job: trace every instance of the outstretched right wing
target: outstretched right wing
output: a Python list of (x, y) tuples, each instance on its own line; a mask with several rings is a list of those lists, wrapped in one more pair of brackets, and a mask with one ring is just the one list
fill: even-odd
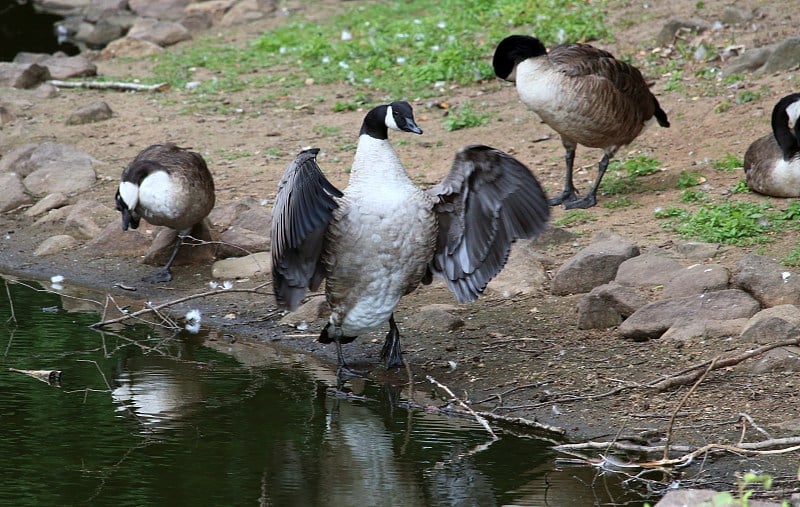
[(287, 168), (279, 185), (273, 211), (271, 237), (273, 292), (279, 306), (294, 310), (298, 307), (308, 288), (317, 289), (325, 275), (325, 269), (320, 260), (323, 249), (326, 229), (333, 217), (333, 211), (339, 206), (335, 198), (343, 194), (326, 179), (316, 161), (317, 148), (302, 150)]

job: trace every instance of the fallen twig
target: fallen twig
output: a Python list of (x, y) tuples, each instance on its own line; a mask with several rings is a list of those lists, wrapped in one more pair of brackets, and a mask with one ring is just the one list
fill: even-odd
[(666, 435), (666, 439), (664, 447), (663, 459), (667, 459), (669, 454), (669, 449), (672, 438), (674, 422), (680, 409), (682, 408), (691, 396), (713, 368), (717, 361), (717, 358), (714, 358), (701, 376), (693, 385), (675, 408), (670, 419), (667, 429)]
[(494, 432), (485, 417), (482, 416), (475, 412), (472, 408), (459, 398), (446, 386), (440, 383), (428, 374), (426, 377), (428, 381), (445, 391), (456, 403), (467, 411), (482, 425), (491, 436), (494, 441), (499, 439)]
[(132, 313), (128, 313), (120, 317), (106, 320), (92, 324), (90, 327), (97, 328), (120, 322), (146, 314), (153, 313), (160, 316), (159, 311), (165, 308), (191, 300), (206, 297), (223, 294), (234, 293), (259, 293), (258, 291), (265, 286), (269, 285), (272, 282), (265, 282), (255, 287), (238, 289), (234, 288), (226, 289), (218, 289), (196, 294), (186, 296), (157, 305), (150, 304), (147, 307)]
[(120, 82), (88, 81), (76, 81), (48, 80), (47, 83), (62, 88), (79, 88), (102, 89), (110, 89), (136, 91), (146, 91), (151, 92), (156, 91), (161, 92), (166, 91), (170, 88), (170, 84), (165, 82), (151, 85), (138, 83)]

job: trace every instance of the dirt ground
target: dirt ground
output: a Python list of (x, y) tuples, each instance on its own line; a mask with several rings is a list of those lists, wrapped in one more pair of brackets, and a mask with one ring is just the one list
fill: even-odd
[[(406, 355), (422, 390), (429, 389), (424, 375), (430, 375), (479, 407), (505, 417), (521, 417), (564, 428), (567, 441), (620, 439), (643, 445), (660, 443), (677, 408), (671, 438), (674, 445), (732, 444), (766, 439), (759, 427), (774, 437), (794, 436), (800, 431), (798, 377), (780, 372), (752, 375), (744, 365), (710, 373), (683, 404), (690, 385), (661, 392), (636, 386), (721, 354), (732, 355), (749, 348), (733, 339), (705, 340), (679, 344), (658, 340), (636, 343), (623, 340), (615, 331), (583, 331), (576, 329), (576, 305), (580, 296), (556, 297), (547, 293), (508, 298), (489, 292), (476, 303), (457, 307), (466, 326), (448, 333), (405, 328), (402, 319), (428, 303), (456, 304), (451, 294), (440, 284), (418, 290), (403, 300), (397, 313)], [(344, 188), (363, 111), (332, 113), (334, 103), (350, 98), (351, 87), (310, 84), (288, 93), (277, 83), (274, 89), (249, 89), (218, 99), (244, 110), (240, 113), (184, 113), (184, 90), (170, 90), (166, 97), (143, 93), (63, 90), (54, 98), (40, 99), (31, 92), (13, 91), (14, 97), (31, 102), (22, 120), (0, 130), (0, 153), (26, 142), (54, 141), (75, 145), (103, 162), (96, 187), (71, 199), (97, 199), (113, 207), (113, 196), (122, 168), (145, 146), (167, 139), (205, 154), (216, 180), (218, 204), (245, 198), (272, 199), (284, 168), (302, 147), (321, 147), (320, 164), (337, 187)], [(670, 246), (682, 239), (663, 229), (652, 213), (658, 207), (681, 203), (677, 180), (682, 169), (700, 173), (707, 179), (704, 189), (716, 198), (764, 201), (763, 195), (729, 193), (744, 173), (716, 171), (707, 163), (731, 153), (741, 158), (749, 143), (768, 132), (770, 110), (779, 98), (798, 89), (796, 71), (764, 76), (748, 75), (742, 87), (770, 93), (750, 103), (736, 104), (737, 89), (711, 89), (693, 72), (722, 62), (686, 63), (680, 90), (664, 91), (669, 76), (659, 75), (646, 61), (667, 62), (668, 53), (652, 56), (656, 35), (668, 19), (696, 14), (713, 23), (730, 2), (710, 0), (696, 13), (694, 0), (646, 3), (610, 0), (607, 12), (617, 41), (596, 43), (618, 55), (629, 54), (649, 79), (673, 126), (669, 130), (653, 126), (618, 156), (645, 152), (663, 163), (661, 172), (642, 178), (644, 189), (629, 195), (634, 205), (613, 209), (597, 206), (587, 211), (594, 219), (561, 226), (576, 236), (574, 241), (548, 245), (542, 252), (554, 259), (553, 271), (601, 230), (615, 231), (645, 248)], [(493, 116), (487, 126), (447, 133), (442, 121), (447, 111), (428, 106), (429, 99), (373, 96), (377, 100), (411, 99), (424, 136), (391, 137), (411, 176), (422, 185), (432, 185), (444, 175), (457, 148), (469, 143), (483, 143), (508, 151), (530, 166), (547, 189), (558, 192), (563, 183), (563, 150), (556, 134), (521, 105), (512, 86), (494, 79), (468, 87), (453, 87), (440, 98), (455, 106), (469, 99)], [(99, 258), (83, 247), (52, 257), (32, 257), (36, 245), (59, 230), (29, 227), (32, 221), (19, 210), (0, 216), (0, 271), (44, 278), (58, 272), (77, 283), (123, 297), (132, 295), (111, 287), (118, 281), (140, 288), (133, 296), (159, 302), (206, 290), (211, 266), (178, 267), (175, 281), (157, 288), (136, 282), (154, 269), (133, 258)], [(333, 347), (315, 343), (319, 323), (304, 333), (274, 325), (279, 315), (270, 296), (213, 297), (203, 300), (209, 325), (244, 339), (272, 342), (289, 349), (306, 351), (335, 363)], [(797, 15), (794, 0), (762, 1), (734, 2), (741, 9), (759, 8), (762, 14), (750, 24), (707, 32), (702, 39), (720, 48), (739, 43), (749, 49), (796, 35)], [(773, 474), (785, 492), (794, 490), (799, 452), (749, 457), (728, 453), (698, 457), (682, 479), (704, 479), (716, 484), (732, 483), (734, 471), (762, 470)], [(384, 329), (347, 347), (354, 364), (371, 366), (373, 376), (397, 383), (407, 382), (406, 371), (385, 372), (378, 360)], [(764, 247), (728, 247), (714, 260), (732, 269), (745, 253), (756, 252), (780, 258), (797, 247), (797, 238), (787, 234)], [(65, 126), (66, 117), (76, 108), (96, 100), (105, 100), (115, 113), (112, 119), (96, 124)], [(285, 17), (214, 31), (231, 44), (244, 44)], [(593, 180), (600, 151), (578, 148), (576, 184), (585, 191)], [(101, 75), (148, 75), (148, 62), (96, 61)], [(350, 4), (330, 1), (318, 9), (299, 2), (292, 8), (313, 18)], [(552, 209), (554, 222), (566, 216), (561, 207)], [(637, 460), (658, 459), (657, 454), (628, 456)], [(714, 109), (727, 99), (732, 106), (722, 113)], [(785, 199), (769, 199), (776, 208), (787, 206)], [(622, 386), (632, 386), (615, 394), (602, 395)], [(755, 423), (742, 425), (743, 412)], [(613, 198), (600, 195), (600, 204)], [(237, 286), (260, 283), (252, 279)]]

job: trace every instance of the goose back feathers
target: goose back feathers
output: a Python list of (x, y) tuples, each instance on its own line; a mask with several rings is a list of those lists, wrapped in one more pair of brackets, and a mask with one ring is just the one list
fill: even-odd
[(172, 143), (151, 145), (140, 152), (122, 173), (121, 180), (115, 196), (116, 208), (121, 213), (123, 230), (138, 228), (141, 218), (154, 225), (164, 226), (178, 231), (178, 237), (167, 264), (156, 275), (145, 277), (146, 281), (169, 281), (172, 277), (169, 271), (182, 242), (182, 236), (188, 235), (194, 226), (201, 223), (209, 214), (215, 203), (215, 190), (212, 176), (203, 157), (198, 153), (179, 147)]
[[(669, 127), (668, 118), (637, 68), (617, 59), (607, 51), (579, 43), (558, 45), (548, 52), (539, 40), (531, 36), (511, 35), (499, 43), (493, 58), (493, 65), (497, 76), (515, 83), (521, 101), (560, 135), (567, 154), (567, 179), (564, 192), (553, 200), (550, 204), (564, 203), (566, 207), (589, 207), (595, 204), (595, 194), (607, 165), (607, 160), (614, 156), (619, 148), (632, 142), (653, 120), (663, 127)], [(585, 199), (578, 199), (572, 181), (572, 163), (577, 144), (604, 150), (604, 159), (599, 168), (598, 177)]]
[(800, 93), (794, 93), (784, 97), (774, 105), (771, 119), (772, 133), (764, 136), (753, 142), (746, 151), (743, 164), (748, 186), (754, 191), (767, 195), (778, 197), (800, 197)]
[[(468, 146), (457, 153), (449, 174), (436, 187), (424, 192), (409, 179), (383, 128), (419, 133), (409, 103), (397, 102), (372, 109), (364, 119), (348, 186), (340, 193), (325, 179), (315, 160), (316, 150), (303, 151), (286, 169), (273, 210), (273, 276), (277, 302), (293, 310), (307, 290), (326, 277), (326, 298), (332, 312), (329, 322), (319, 337), (322, 342), (335, 341), (338, 348), (360, 334), (388, 321), (390, 328), (382, 354), (388, 368), (402, 364), (393, 313), (401, 297), (430, 280), (433, 273), (443, 276), (459, 301), (475, 300), (505, 263), (514, 240), (533, 237), (544, 229), (550, 214), (543, 190), (528, 169), (509, 155), (485, 146)], [(314, 217), (295, 225), (299, 217)], [(300, 261), (303, 269), (292, 269)], [(316, 235), (322, 232), (321, 245)]]

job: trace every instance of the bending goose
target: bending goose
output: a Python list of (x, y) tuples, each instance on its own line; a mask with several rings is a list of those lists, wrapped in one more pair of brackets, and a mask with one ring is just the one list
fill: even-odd
[(505, 264), (514, 240), (534, 237), (544, 229), (550, 214), (545, 195), (532, 173), (513, 157), (487, 146), (467, 146), (457, 153), (448, 175), (436, 186), (424, 192), (411, 181), (388, 139), (388, 129), (421, 134), (422, 130), (415, 123), (411, 105), (402, 101), (372, 108), (363, 120), (348, 186), (341, 193), (323, 175), (316, 161), (317, 148), (302, 151), (285, 171), (274, 203), (272, 229), (272, 266), (273, 288), (278, 305), (295, 310), (308, 289), (317, 290), (324, 277), (326, 298), (332, 313), (318, 340), (323, 343), (336, 342), (339, 373), (354, 373), (346, 366), (341, 345), (388, 321), (389, 329), (381, 354), (387, 368), (403, 365), (394, 311), (402, 296), (413, 291), (421, 283), (431, 283), (432, 274), (442, 275), (459, 302), (474, 301)]
[[(549, 201), (550, 205), (564, 204), (564, 208), (588, 208), (596, 205), (596, 193), (610, 160), (621, 147), (633, 141), (654, 118), (663, 127), (669, 127), (667, 116), (652, 93), (638, 69), (613, 57), (610, 53), (587, 44), (565, 44), (554, 47), (549, 53), (538, 39), (530, 36), (511, 35), (499, 43), (492, 58), (496, 76), (515, 83), (522, 102), (560, 135), (566, 154), (566, 180), (563, 192)], [(598, 176), (586, 196), (578, 198), (573, 182), (573, 165), (577, 144), (605, 150), (598, 167)]]
[(746, 151), (743, 164), (748, 186), (754, 191), (767, 195), (779, 197), (800, 197), (800, 92), (784, 96), (774, 107), (771, 121), (773, 133), (764, 136), (752, 143)]
[(168, 262), (158, 272), (142, 279), (149, 282), (166, 282), (172, 279), (170, 269), (183, 241), (183, 237), (189, 235), (193, 227), (203, 221), (213, 208), (215, 201), (215, 192), (213, 179), (202, 156), (198, 153), (181, 148), (172, 143), (151, 145), (140, 152), (122, 173), (121, 181), (115, 196), (116, 208), (122, 215), (122, 228), (125, 232), (129, 227), (137, 229), (141, 218), (154, 225), (166, 226), (179, 232)]

